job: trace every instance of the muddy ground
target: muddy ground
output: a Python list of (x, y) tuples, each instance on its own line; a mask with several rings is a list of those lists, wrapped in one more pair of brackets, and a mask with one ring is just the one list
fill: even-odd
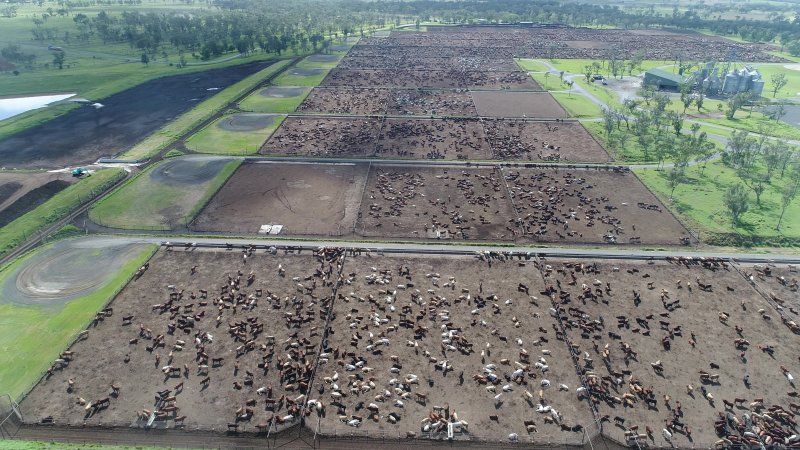
[(339, 164), (244, 164), (236, 171), (189, 228), (200, 231), (218, 231), (240, 233), (257, 233), (262, 225), (277, 224), (284, 226), (280, 233), (290, 235), (350, 235), (356, 219), (367, 174), (367, 165)]
[(690, 239), (689, 233), (644, 185), (632, 173), (594, 170), (518, 170), (504, 169), (504, 173), (524, 237), (532, 242), (585, 243), (608, 243), (631, 244), (645, 243), (671, 245), (680, 245), (684, 239)]
[[(240, 251), (187, 253), (162, 251), (152, 259), (146, 272), (127, 286), (111, 305), (114, 314), (89, 329), (88, 337), (72, 346), (73, 359), (65, 369), (57, 371), (34, 390), (22, 403), (23, 415), (33, 421), (49, 415), (59, 424), (141, 426), (137, 413), (159, 409), (155, 402), (156, 392), (168, 390), (178, 410), (155, 422), (155, 428), (174, 427), (174, 418), (184, 416), (186, 427), (225, 431), (228, 423), (240, 423), (240, 431), (254, 431), (257, 425), (274, 417), (289, 415), (287, 401), (298, 397), (304, 392), (318, 347), (331, 290), (326, 280), (338, 273), (335, 264), (321, 263), (311, 255), (253, 255), (246, 261)], [(81, 401), (94, 402), (109, 398), (109, 406), (88, 415)], [(152, 305), (168, 303), (172, 292), (183, 292), (172, 304), (177, 314)], [(169, 324), (187, 316), (191, 326), (170, 331)], [(234, 295), (234, 301), (223, 300), (218, 309), (221, 286)], [(239, 407), (252, 409), (251, 417), (236, 417)], [(200, 350), (209, 357), (206, 369), (201, 370)], [(123, 316), (132, 316), (131, 325), (123, 325)], [(69, 393), (67, 379), (74, 379), (74, 389)], [(111, 383), (119, 388), (119, 396), (112, 395)], [(156, 346), (157, 336), (163, 336), (164, 346)], [(209, 381), (202, 385), (203, 375), (207, 369)], [(171, 377), (167, 365), (178, 369)], [(201, 289), (209, 291), (208, 298), (202, 298)], [(284, 376), (282, 380), (279, 364), (284, 365)], [(216, 365), (211, 358), (225, 358)], [(254, 278), (251, 284), (247, 280), (250, 272)], [(295, 420), (289, 418), (279, 429)], [(237, 285), (228, 279), (242, 279)], [(248, 406), (248, 399), (254, 399), (256, 403)], [(256, 391), (264, 386), (263, 396)]]
[[(546, 261), (553, 268), (545, 282), (554, 287), (562, 305), (561, 315), (588, 379), (596, 376), (597, 388), (591, 393), (601, 416), (606, 416), (604, 431), (617, 440), (625, 441), (625, 430), (638, 426), (638, 433), (647, 434), (647, 428), (653, 430), (652, 436), (643, 438), (651, 445), (667, 446), (662, 430), (669, 421), (673, 444), (680, 447), (709, 447), (719, 439), (713, 422), (728, 414), (735, 415), (737, 421), (745, 422), (744, 413), (757, 420), (755, 413), (776, 404), (789, 410), (789, 403), (797, 401), (786, 393), (796, 390), (781, 370), (782, 365), (792, 374), (800, 373), (795, 351), (800, 338), (778, 324), (778, 316), (733, 268), (719, 265), (707, 269), (695, 264), (574, 261), (566, 263)], [(740, 437), (739, 432), (729, 427), (725, 434)], [(652, 403), (647, 403), (645, 390), (652, 390)], [(738, 398), (743, 400), (735, 406), (724, 404)], [(777, 423), (765, 428), (791, 428)], [(710, 376), (706, 382), (701, 377), (702, 371)], [(763, 399), (762, 404), (750, 404), (757, 398)], [(622, 383), (617, 387), (613, 386), (616, 378)], [(772, 354), (759, 348), (772, 348)], [(749, 385), (743, 381), (749, 375)], [(602, 356), (607, 347), (608, 357)]]
[(379, 119), (363, 118), (334, 118), (294, 116), (288, 117), (261, 148), (259, 153), (266, 154), (333, 157), (350, 156), (363, 156), (373, 153), (380, 129), (380, 123)]
[(467, 72), (435, 70), (424, 71), (409, 69), (333, 69), (323, 81), (322, 86), (398, 87), (403, 88), (456, 88), (528, 90), (541, 90), (540, 86), (526, 73), (522, 71), (494, 72)]
[(611, 160), (610, 156), (579, 122), (560, 122), (544, 121), (540, 122), (517, 120), (495, 120), (483, 121), (487, 139), (492, 149), (494, 159), (501, 159), (547, 161), (607, 162)]
[(474, 117), (477, 113), (469, 92), (465, 90), (401, 90), (397, 89), (390, 92), (387, 114), (392, 115)]
[[(420, 431), (421, 421), (440, 408), (468, 423), (470, 438), (487, 441), (506, 441), (509, 433), (518, 433), (521, 442), (561, 444), (582, 442), (583, 432), (577, 426), (591, 427), (592, 417), (586, 403), (576, 397), (578, 379), (565, 344), (556, 337), (553, 320), (548, 313), (549, 300), (538, 292), (543, 288), (541, 276), (531, 261), (498, 261), (488, 265), (473, 258), (406, 256), (375, 258), (350, 256), (345, 264), (345, 285), (339, 290), (334, 308), (333, 330), (326, 351), (332, 357), (317, 373), (326, 390), (320, 397), (330, 403), (330, 411), (319, 421), (322, 434), (382, 435), (388, 438), (405, 437), (408, 431), (420, 437), (445, 438), (447, 432)], [(544, 414), (536, 411), (541, 379), (548, 379), (552, 386), (543, 392), (546, 402), (559, 412), (566, 430), (554, 423), (545, 423)], [(532, 368), (509, 381), (521, 364), (535, 364), (542, 357), (550, 370)], [(363, 418), (358, 429), (347, 425), (340, 417), (351, 419), (354, 414)], [(527, 432), (525, 421), (535, 422), (536, 431)], [(484, 379), (490, 372), (499, 379), (495, 384)], [(373, 415), (367, 408), (371, 403), (379, 408)], [(558, 387), (561, 383), (568, 387), (562, 391)], [(464, 434), (454, 433), (457, 440)]]
[(356, 115), (380, 115), (385, 114), (391, 91), (384, 89), (375, 89), (355, 87), (336, 87), (334, 88), (315, 88), (297, 108), (296, 112)]
[(0, 226), (4, 226), (27, 212), (32, 210), (49, 199), (54, 195), (64, 189), (78, 179), (67, 173), (28, 172), (21, 173), (8, 172), (0, 172)]
[(0, 141), (0, 165), (7, 167), (37, 167), (54, 168), (93, 162), (103, 156), (113, 156), (130, 148), (144, 137), (217, 92), (211, 88), (222, 89), (268, 66), (271, 62), (258, 62), (195, 73), (178, 75), (152, 80), (106, 98), (95, 100), (104, 105), (99, 110), (89, 105)]
[(370, 172), (361, 206), (360, 215), (356, 228), (358, 234), (368, 236), (469, 240), (506, 241), (514, 239), (516, 231), (514, 224), (515, 217), (501, 171), (495, 169), (433, 168), (388, 165), (375, 167)]
[(518, 118), (567, 118), (567, 113), (550, 94), (546, 92), (472, 91), (471, 94), (477, 111), (477, 115), (485, 117)]
[(422, 119), (414, 120), (392, 118), (384, 121), (380, 136), (375, 151), (375, 156), (390, 158), (465, 160), (485, 160), (491, 158), (491, 151), (485, 138), (483, 127), (479, 121), (467, 119)]

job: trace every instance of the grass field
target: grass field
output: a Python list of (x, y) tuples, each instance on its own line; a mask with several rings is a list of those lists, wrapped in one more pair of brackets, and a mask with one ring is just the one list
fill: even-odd
[[(590, 65), (594, 62), (603, 63), (599, 60), (587, 59), (545, 59), (541, 60), (529, 59), (518, 59), (517, 63), (523, 70), (532, 71), (545, 71), (549, 69), (545, 63), (548, 63), (556, 68), (556, 70), (562, 70), (568, 73), (579, 74), (583, 74), (585, 66)], [(651, 68), (672, 65), (676, 62), (674, 61), (646, 60), (642, 62), (641, 71), (645, 71)], [(601, 69), (599, 73), (605, 75), (610, 76), (607, 64), (606, 67)], [(673, 70), (672, 66), (663, 68), (669, 71)], [(637, 75), (641, 72), (637, 70), (632, 73)], [(624, 75), (629, 75), (626, 69)]]
[(780, 213), (781, 194), (784, 183), (788, 182), (789, 176), (782, 180), (776, 177), (761, 196), (762, 206), (756, 206), (755, 195), (750, 191), (750, 210), (741, 216), (741, 226), (734, 227), (723, 201), (724, 191), (739, 180), (734, 170), (726, 166), (720, 161), (709, 162), (704, 172), (701, 166), (691, 166), (686, 171), (686, 183), (677, 186), (674, 193), (674, 201), (669, 201), (670, 189), (668, 178), (668, 170), (661, 171), (650, 169), (634, 170), (640, 179), (658, 195), (664, 203), (695, 228), (708, 235), (737, 233), (750, 239), (754, 242), (767, 243), (778, 238), (800, 238), (800, 201), (796, 200), (790, 204), (785, 213), (780, 232), (775, 230)]
[(277, 62), (221, 91), (171, 122), (165, 125), (128, 151), (122, 154), (119, 158), (136, 160), (148, 158), (156, 154), (172, 143), (180, 136), (210, 117), (227, 107), (231, 101), (256, 86), (264, 80), (290, 63), (287, 59)]
[(239, 103), (240, 109), (251, 112), (268, 113), (280, 113), (287, 114), (293, 112), (306, 97), (312, 88), (304, 86), (302, 95), (294, 97), (282, 98), (270, 97), (262, 95), (257, 91), (252, 94)]
[(568, 113), (570, 117), (579, 118), (602, 117), (602, 111), (600, 107), (579, 93), (553, 92), (552, 95), (558, 102)]
[(214, 122), (198, 132), (186, 141), (186, 147), (200, 153), (230, 155), (244, 155), (257, 153), (261, 146), (282, 122), (285, 116), (276, 116), (273, 123), (265, 129), (244, 132), (240, 131), (230, 131), (220, 127), (219, 123), (227, 118), (225, 116)]
[[(189, 188), (184, 184), (171, 185), (153, 182), (149, 175), (158, 165), (152, 167), (137, 176), (94, 205), (88, 214), (92, 221), (107, 227), (122, 229), (169, 230), (190, 222), (203, 206), (216, 192), (234, 172), (242, 161), (235, 160), (226, 164), (214, 178), (207, 182), (193, 185)], [(176, 218), (166, 221), (167, 214)]]
[(98, 195), (125, 175), (124, 169), (113, 168), (98, 171), (61, 191), (43, 204), (0, 229), (0, 255), (4, 254), (30, 237), (38, 233), (49, 225), (63, 218), (91, 197)]
[(786, 86), (779, 90), (774, 98), (797, 98), (800, 94), (800, 70), (795, 70), (784, 67), (788, 64), (756, 64), (752, 65), (759, 71), (766, 83), (762, 95), (768, 98), (773, 98), (773, 85), (771, 81), (771, 77), (776, 74), (785, 74), (787, 81)]
[(313, 87), (319, 85), (325, 77), (330, 69), (336, 66), (339, 62), (331, 63), (309, 61), (307, 57), (300, 61), (295, 67), (299, 69), (323, 69), (319, 75), (303, 76), (290, 74), (291, 70), (282, 74), (273, 81), (272, 85), (283, 86), (292, 86)]
[(761, 113), (756, 111), (750, 115), (749, 110), (738, 110), (733, 119), (722, 118), (700, 119), (699, 121), (757, 133), (762, 126), (766, 135), (788, 139), (800, 139), (800, 128), (798, 128), (780, 121), (773, 120)]
[[(134, 273), (156, 250), (157, 246), (151, 245), (146, 247), (137, 257), (127, 263), (121, 271), (103, 287), (88, 296), (55, 306), (25, 306), (13, 304), (0, 304), (0, 349), (3, 349), (3, 362), (0, 366), (0, 385), (3, 391), (16, 398), (31, 386), (65, 347), (67, 343), (82, 329), (86, 327), (96, 312), (124, 286)], [(13, 262), (0, 271), (0, 284), (33, 255), (33, 253)], [(47, 246), (36, 251), (40, 252), (48, 248)]]

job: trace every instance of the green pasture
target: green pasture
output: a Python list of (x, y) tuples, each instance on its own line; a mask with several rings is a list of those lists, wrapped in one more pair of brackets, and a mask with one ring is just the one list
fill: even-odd
[(602, 117), (602, 112), (601, 108), (586, 97), (580, 93), (552, 92), (551, 94), (556, 100), (568, 113), (571, 117), (580, 118)]
[(791, 125), (778, 120), (774, 120), (757, 111), (750, 113), (749, 108), (744, 108), (746, 109), (737, 111), (733, 119), (728, 119), (724, 117), (716, 118), (699, 119), (698, 121), (747, 131), (759, 134), (759, 130), (764, 130), (765, 135), (788, 139), (800, 139), (800, 129)]
[(301, 69), (323, 69), (319, 75), (305, 76), (292, 74), (292, 68), (283, 73), (274, 80), (272, 84), (278, 86), (292, 86), (313, 87), (318, 86), (327, 75), (331, 67), (336, 67), (336, 63), (329, 67), (324, 66), (331, 63), (321, 63), (310, 61), (305, 58), (294, 67)]
[(278, 127), (286, 116), (282, 115), (275, 117), (274, 122), (266, 128), (253, 131), (232, 131), (221, 128), (219, 124), (228, 117), (226, 115), (205, 127), (186, 141), (186, 147), (194, 151), (201, 153), (229, 155), (244, 155), (257, 153), (261, 146)]
[(670, 188), (668, 178), (669, 170), (635, 169), (636, 173), (643, 182), (660, 197), (663, 202), (695, 228), (709, 236), (734, 233), (751, 238), (755, 242), (767, 242), (781, 238), (800, 238), (800, 201), (795, 200), (788, 206), (783, 219), (780, 232), (775, 230), (781, 210), (782, 189), (785, 183), (790, 182), (788, 173), (783, 180), (775, 176), (761, 197), (761, 207), (756, 204), (755, 195), (750, 191), (750, 208), (741, 218), (741, 225), (734, 227), (723, 201), (724, 194), (727, 189), (740, 181), (734, 170), (726, 166), (720, 161), (713, 161), (708, 163), (704, 171), (702, 165), (692, 166), (686, 169), (686, 183), (677, 186), (674, 193), (674, 200), (669, 202)]
[(311, 87), (304, 87), (302, 95), (294, 97), (282, 98), (270, 97), (262, 95), (257, 91), (248, 96), (239, 103), (240, 109), (250, 112), (267, 113), (282, 113), (287, 114), (293, 112), (303, 101), (310, 91)]
[(237, 98), (289, 64), (288, 59), (277, 62), (221, 91), (201, 103), (197, 106), (148, 136), (141, 142), (122, 154), (119, 158), (136, 160), (151, 157), (172, 143), (182, 135), (227, 107), (231, 101)]
[[(530, 71), (545, 71), (549, 70), (547, 63), (553, 66), (558, 71), (564, 70), (566, 73), (579, 74), (583, 74), (586, 66), (595, 62), (603, 64), (602, 60), (590, 59), (517, 59), (517, 63), (523, 70)], [(641, 71), (635, 70), (632, 75), (637, 75), (641, 72), (657, 67), (670, 66), (674, 64), (674, 60), (646, 60), (642, 62)], [(607, 62), (605, 66), (598, 72), (603, 75), (610, 76)], [(675, 67), (664, 67), (665, 70), (674, 71)], [(629, 75), (626, 68), (624, 75)]]
[(4, 254), (31, 237), (35, 236), (49, 225), (63, 218), (89, 199), (98, 195), (125, 176), (124, 170), (116, 168), (111, 168), (98, 171), (61, 191), (40, 206), (18, 218), (0, 229), (0, 255)]
[[(154, 244), (143, 248), (137, 257), (128, 262), (120, 272), (102, 288), (89, 295), (60, 305), (40, 306), (27, 306), (7, 303), (0, 305), (0, 378), (1, 391), (15, 398), (24, 393), (39, 377), (78, 332), (86, 327), (97, 311), (118, 292), (123, 288), (137, 270), (158, 248)], [(15, 261), (0, 271), (0, 285), (4, 284), (14, 271), (40, 252), (50, 247), (46, 245), (35, 252)], [(16, 446), (2, 448), (25, 448)], [(10, 441), (0, 441), (4, 445)]]
[[(170, 230), (191, 221), (205, 204), (235, 171), (242, 162), (238, 160), (233, 160), (226, 164), (215, 177), (205, 183), (195, 184), (189, 188), (184, 184), (170, 185), (152, 180), (150, 174), (158, 165), (153, 166), (102, 199), (91, 208), (89, 214), (90, 219), (100, 225), (117, 229)], [(176, 217), (172, 220), (167, 218), (167, 213)], [(159, 164), (164, 164), (175, 159), (171, 159)]]
[(780, 63), (774, 64), (775, 63), (768, 64), (753, 64), (752, 66), (758, 70), (765, 82), (764, 90), (761, 96), (771, 99), (773, 98), (773, 83), (770, 81), (772, 76), (778, 74), (785, 74), (788, 83), (780, 90), (774, 98), (780, 99), (793, 98), (800, 96), (800, 70), (795, 70), (784, 67), (789, 64)]
[[(296, 67), (301, 68), (315, 68), (330, 69), (334, 68), (338, 65), (341, 60), (341, 57), (334, 61), (329, 62), (323, 61), (315, 61), (311, 60), (313, 55), (310, 55), (297, 63)], [(339, 56), (335, 54), (340, 52), (334, 52), (332, 55)], [(325, 56), (324, 54), (320, 56)]]

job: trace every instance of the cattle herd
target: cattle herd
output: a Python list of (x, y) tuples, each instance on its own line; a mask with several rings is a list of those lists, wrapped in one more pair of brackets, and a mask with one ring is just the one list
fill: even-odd
[(599, 431), (621, 443), (660, 446), (797, 445), (795, 416), (800, 407), (793, 374), (800, 373), (797, 355), (797, 270), (792, 266), (744, 266), (713, 259), (674, 258), (667, 261), (556, 261), (525, 254), (479, 252), (474, 256), (397, 254), (392, 256), (356, 249), (261, 249), (230, 246), (229, 250), (204, 250), (188, 245), (181, 249), (164, 247), (62, 355), (21, 405), (27, 420), (65, 425), (122, 426), (215, 430), (236, 433), (272, 433), (300, 424), (322, 434), (578, 444)]
[[(415, 250), (412, 246), (391, 253), (354, 247), (273, 247), (227, 244), (225, 248), (164, 244), (52, 365), (20, 405), (26, 422), (43, 425), (197, 430), (259, 437), (306, 429), (318, 435), (519, 443), (553, 446), (586, 446), (600, 435), (627, 447), (800, 448), (797, 425), (800, 397), (793, 378), (800, 373), (798, 270), (790, 265), (751, 265), (713, 258), (673, 257), (662, 259), (553, 259), (531, 252)], [(578, 122), (565, 119), (564, 110), (515, 64), (514, 57), (601, 58), (612, 49), (625, 58), (641, 48), (648, 59), (696, 58), (737, 52), (743, 59), (775, 61), (756, 44), (739, 44), (687, 33), (555, 28), (456, 27), (362, 39), (261, 148), (261, 154), (444, 160), (510, 160), (506, 164), (374, 162), (316, 164), (243, 164), (192, 225), (198, 229), (231, 232), (241, 226), (285, 225), (289, 234), (353, 233), (359, 237), (420, 240), (457, 239), (507, 243), (688, 244), (693, 240), (686, 230), (626, 168), (548, 164), (574, 161), (609, 162), (609, 156)]]

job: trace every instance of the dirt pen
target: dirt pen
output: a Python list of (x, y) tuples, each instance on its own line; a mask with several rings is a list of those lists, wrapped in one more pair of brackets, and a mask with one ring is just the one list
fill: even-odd
[[(289, 236), (326, 236), (426, 240), (504, 241), (520, 243), (565, 243), (682, 245), (692, 242), (689, 233), (661, 203), (630, 172), (581, 168), (486, 167), (473, 167), (449, 165), (430, 167), (417, 164), (384, 164), (376, 163), (249, 163), (242, 165), (214, 197), (190, 226), (191, 231), (254, 234), (260, 231)], [(261, 230), (264, 225), (276, 225), (268, 231)]]
[(287, 118), (262, 147), (259, 153), (267, 155), (291, 155), (329, 157), (352, 156), (365, 156), (373, 152), (380, 130), (380, 120), (372, 118), (336, 118), (292, 116)]
[(190, 226), (191, 230), (243, 233), (256, 233), (265, 225), (278, 225), (282, 227), (281, 233), (291, 235), (335, 235), (350, 234), (357, 214), (368, 168), (366, 165), (344, 164), (264, 164), (254, 163), (242, 165), (217, 194), (196, 220)]
[[(542, 446), (615, 447), (614, 441), (656, 447), (712, 447), (722, 436), (730, 442), (748, 442), (751, 423), (760, 427), (766, 441), (791, 430), (794, 389), (788, 376), (800, 369), (792, 350), (800, 338), (778, 322), (779, 313), (750, 286), (743, 270), (721, 261), (672, 258), (666, 262), (541, 260), (532, 255), (480, 252), (475, 256), (395, 254), (378, 256), (362, 250), (282, 251), (246, 247), (227, 250), (162, 250), (98, 318), (85, 337), (63, 354), (61, 365), (20, 403), (25, 422), (81, 426), (90, 435), (95, 427), (173, 428), (241, 434), (245, 440), (302, 422), (326, 446), (326, 435), (337, 439), (381, 438), (394, 445), (447, 438), (484, 443), (518, 442)], [(596, 436), (600, 427), (609, 439)]]

